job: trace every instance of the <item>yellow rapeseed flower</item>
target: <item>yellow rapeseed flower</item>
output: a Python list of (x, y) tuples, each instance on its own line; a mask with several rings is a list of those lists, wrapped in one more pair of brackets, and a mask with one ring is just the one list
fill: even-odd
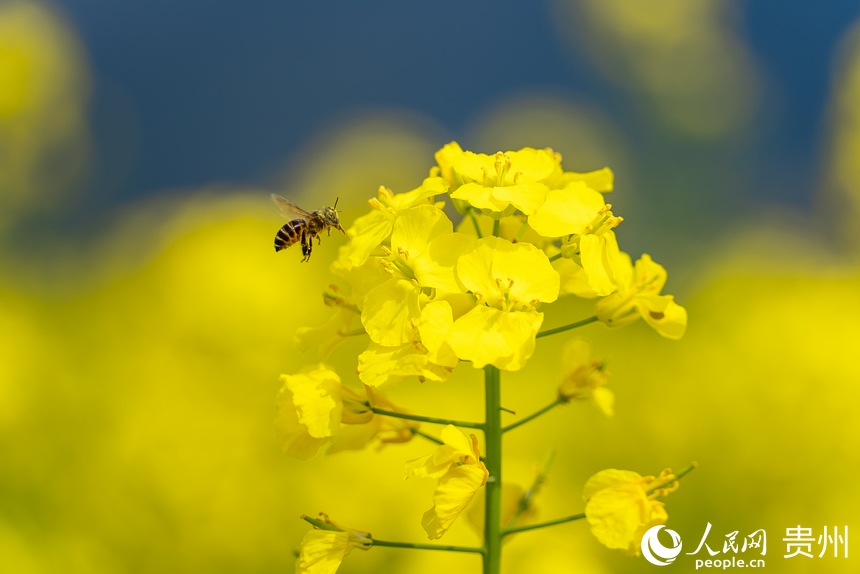
[(591, 358), (591, 349), (589, 343), (582, 339), (574, 339), (567, 342), (562, 351), (562, 381), (558, 388), (559, 398), (564, 401), (581, 400), (591, 398), (599, 409), (607, 416), (613, 416), (614, 394), (604, 387), (610, 376), (604, 360)]
[(601, 194), (578, 181), (562, 189), (551, 191), (546, 201), (537, 213), (529, 217), (529, 225), (543, 237), (563, 237), (560, 251), (563, 257), (571, 259), (581, 267), (588, 286), (586, 292), (592, 292), (598, 295), (608, 295), (616, 290), (618, 281), (617, 259), (619, 252), (617, 240), (612, 230), (622, 222), (623, 218), (613, 215), (610, 204), (605, 204)]
[(371, 342), (367, 350), (360, 355), (358, 361), (358, 373), (360, 378), (366, 385), (378, 389), (388, 389), (397, 385), (407, 377), (414, 376), (420, 380), (445, 381), (448, 375), (458, 364), (458, 359), (448, 341), (453, 323), (453, 313), (451, 305), (446, 301), (432, 301), (425, 306), (421, 313), (419, 320), (412, 323), (412, 337), (410, 341), (402, 345), (390, 347)]
[(616, 261), (616, 267), (619, 284), (618, 291), (598, 301), (595, 306), (595, 313), (599, 320), (611, 327), (620, 327), (636, 321), (641, 317), (659, 333), (667, 338), (678, 339), (683, 336), (687, 323), (687, 313), (685, 308), (675, 303), (673, 295), (660, 295), (667, 278), (666, 270), (645, 254), (632, 266), (628, 255), (622, 252)]
[(438, 539), (447, 531), (459, 515), (463, 512), (480, 488), (488, 481), (488, 471), (480, 459), (480, 453), (475, 435), (466, 436), (452, 425), (447, 425), (440, 434), (443, 444), (434, 453), (407, 463), (407, 477), (429, 477), (439, 479), (433, 498), (434, 506), (423, 515), (422, 524), (430, 539)]
[(662, 502), (655, 499), (659, 496), (665, 496), (677, 489), (679, 485), (670, 469), (666, 469), (657, 477), (650, 476), (644, 477), (635, 472), (612, 469), (607, 469), (592, 476), (586, 483), (583, 494), (586, 518), (596, 539), (609, 548), (619, 549), (630, 555), (639, 555), (641, 538), (647, 530), (656, 525), (665, 524), (668, 517)]
[(324, 523), (337, 530), (320, 529), (316, 527), (305, 534), (300, 547), (300, 554), (296, 561), (295, 570), (296, 574), (334, 574), (341, 564), (345, 556), (350, 553), (352, 549), (368, 550), (372, 545), (372, 539), (369, 533), (339, 526), (329, 520), (326, 515), (322, 514)]
[(383, 346), (394, 347), (412, 341), (414, 322), (419, 319), (423, 305), (438, 293), (460, 293), (462, 289), (455, 276), (455, 266), (460, 255), (471, 243), (470, 237), (453, 232), (453, 224), (441, 210), (429, 205), (422, 205), (402, 211), (393, 226), (390, 249), (384, 246), (385, 257), (379, 258), (379, 262), (391, 278), (370, 291), (365, 298), (362, 310), (362, 322), (371, 340)]
[[(458, 176), (463, 182), (450, 196), (455, 199), (465, 200), (472, 206), (490, 214), (497, 218), (512, 214), (515, 209), (527, 215), (534, 213), (543, 203), (549, 190), (544, 181), (554, 173), (556, 162), (555, 154), (550, 150), (540, 150), (532, 148), (523, 148), (519, 151), (499, 152), (493, 155), (479, 154), (467, 150), (456, 155), (455, 150), (449, 150), (451, 157), (445, 157), (444, 161), (450, 161), (455, 180)], [(447, 172), (447, 165), (441, 168)]]
[(277, 397), (275, 427), (277, 438), (284, 453), (305, 460), (310, 459), (339, 432), (341, 423), (354, 424), (368, 421), (374, 416), (366, 404), (366, 399), (359, 393), (342, 385), (338, 373), (321, 364), (314, 367), (309, 367), (295, 375), (281, 375), (282, 387)]
[(378, 198), (370, 199), (369, 203), (373, 211), (355, 220), (352, 226), (347, 230), (347, 234), (350, 239), (348, 246), (348, 258), (352, 266), (361, 265), (374, 250), (388, 238), (392, 231), (396, 219), (400, 211), (417, 205), (431, 203), (434, 196), (447, 193), (448, 185), (446, 181), (439, 177), (430, 177), (425, 179), (421, 186), (409, 192), (394, 195), (388, 188), (380, 187), (378, 193)]
[(458, 279), (477, 299), (477, 306), (454, 322), (448, 341), (460, 359), (472, 361), (474, 368), (482, 368), (489, 363), (503, 370), (520, 370), (534, 351), (535, 337), (543, 321), (543, 314), (535, 310), (538, 302), (552, 302), (557, 298), (559, 290), (559, 276), (544, 253), (532, 245), (521, 243), (514, 244), (499, 237), (487, 237), (477, 241), (459, 257), (456, 270)]

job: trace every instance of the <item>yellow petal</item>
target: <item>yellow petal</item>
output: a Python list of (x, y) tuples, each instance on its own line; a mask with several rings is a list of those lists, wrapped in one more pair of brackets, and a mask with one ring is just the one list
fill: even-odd
[(325, 368), (318, 368), (307, 374), (293, 375), (283, 375), (281, 378), (285, 385), (293, 394), (293, 400), (300, 423), (306, 427), (311, 436), (320, 438), (333, 436), (338, 431), (342, 417), (343, 405), (341, 394), (341, 381), (335, 372)]
[(492, 187), (485, 187), (478, 183), (472, 182), (461, 186), (451, 194), (452, 198), (466, 201), (471, 205), (476, 208), (493, 212), (502, 212), (509, 206), (509, 202), (497, 199), (494, 195)]
[(347, 231), (350, 240), (346, 247), (348, 251), (348, 258), (351, 265), (356, 266), (362, 265), (376, 248), (387, 239), (393, 229), (394, 221), (394, 216), (390, 213), (378, 210), (374, 210), (367, 214), (356, 219), (353, 224)]
[(440, 169), (440, 175), (448, 182), (453, 190), (460, 182), (455, 182), (455, 177), (453, 169), (453, 165), (456, 158), (463, 154), (463, 150), (457, 142), (450, 142), (437, 151), (434, 156)]
[(594, 219), (598, 212), (605, 204), (603, 197), (600, 193), (589, 188), (582, 182), (574, 182), (561, 189), (549, 191), (545, 201), (537, 211), (529, 216), (529, 224), (536, 232), (545, 237), (558, 237), (574, 234), (583, 234), (587, 225)]
[(530, 305), (537, 301), (550, 302), (557, 300), (560, 280), (558, 273), (553, 268), (546, 255), (535, 246), (525, 243), (512, 244), (506, 240), (498, 238), (487, 238), (493, 247), (492, 278), (503, 285), (510, 284), (509, 296), (512, 301)]
[(382, 346), (372, 342), (364, 352), (358, 357), (358, 369), (359, 377), (364, 384), (376, 389), (385, 390), (395, 387), (408, 377), (413, 376), (426, 380), (443, 381), (447, 379), (448, 372), (444, 367), (430, 362), (428, 353), (422, 351), (412, 342), (393, 347)]
[(434, 196), (446, 194), (448, 190), (448, 184), (442, 177), (427, 177), (419, 187), (408, 192), (396, 194), (389, 198), (380, 200), (387, 205), (396, 211), (398, 211), (418, 205), (426, 203), (430, 203)]
[(461, 455), (461, 454), (453, 445), (443, 444), (438, 447), (432, 454), (412, 460), (406, 462), (406, 478), (423, 477), (439, 478), (449, 471), (451, 467), (456, 465)]
[(424, 252), (431, 240), (443, 234), (451, 234), (453, 230), (453, 224), (441, 210), (431, 205), (421, 205), (402, 211), (394, 224), (391, 240), (391, 249), (395, 254), (402, 255), (407, 261)]
[(340, 566), (344, 557), (354, 548), (365, 550), (369, 549), (372, 544), (371, 539), (361, 537), (351, 532), (314, 529), (306, 533), (301, 543), (300, 555), (296, 562), (296, 574), (334, 574)]
[(604, 387), (598, 387), (592, 391), (592, 397), (599, 410), (606, 416), (611, 417), (614, 415), (614, 406), (615, 398), (612, 391)]
[(522, 184), (511, 185), (503, 187), (494, 187), (492, 190), (492, 197), (497, 200), (511, 204), (526, 215), (530, 215), (536, 212), (544, 203), (547, 197), (549, 190), (546, 185), (539, 183), (520, 183)]
[(312, 459), (329, 440), (328, 437), (319, 438), (313, 437), (309, 434), (307, 428), (299, 422), (298, 414), (293, 401), (293, 394), (285, 385), (279, 393), (276, 405), (275, 431), (278, 442), (283, 452), (291, 456), (304, 460)]
[(639, 474), (633, 471), (620, 470), (616, 469), (606, 469), (590, 477), (586, 483), (583, 490), (583, 500), (586, 501), (594, 494), (601, 489), (621, 484), (640, 481), (643, 477)]
[(608, 295), (622, 287), (619, 275), (616, 269), (619, 265), (620, 252), (615, 234), (610, 230), (599, 235), (587, 234), (579, 237), (582, 266), (588, 278), (589, 285), (596, 294), (603, 296)]
[(594, 298), (599, 296), (591, 287), (589, 283), (589, 279), (584, 269), (571, 259), (563, 258), (553, 261), (553, 268), (559, 273), (560, 279), (560, 295), (572, 294), (584, 298)]
[(511, 301), (529, 306), (538, 301), (547, 302), (554, 301), (558, 295), (560, 278), (544, 253), (532, 245), (521, 243), (514, 243), (498, 237), (486, 237), (477, 241), (461, 255), (457, 263), (457, 277), (465, 288), (479, 296), (480, 299), (495, 307), (504, 307), (507, 292)]
[(458, 360), (453, 350), (447, 342), (453, 323), (453, 314), (451, 306), (447, 301), (434, 301), (427, 304), (422, 311), (421, 318), (418, 325), (422, 345), (429, 351), (428, 360), (438, 365), (452, 368), (456, 367)]
[(633, 483), (623, 483), (601, 489), (590, 497), (585, 507), (586, 519), (591, 526), (592, 532), (599, 541), (609, 548), (631, 551), (640, 542), (635, 538), (642, 525), (650, 522), (651, 504), (640, 484)]
[(331, 455), (346, 450), (362, 450), (376, 437), (378, 430), (378, 425), (373, 421), (362, 424), (355, 424), (343, 425), (337, 435), (332, 438), (331, 445), (325, 455)]
[(644, 254), (636, 262), (634, 268), (634, 277), (637, 285), (641, 287), (640, 294), (647, 295), (658, 295), (662, 290), (665, 285), (667, 278), (667, 272), (663, 266), (653, 261), (649, 254)]
[(474, 464), (477, 463), (477, 459), (474, 446), (469, 437), (452, 425), (446, 425), (442, 430), (440, 434), (443, 443), (453, 447), (457, 456), (468, 460), (466, 461)]
[(441, 477), (433, 496), (434, 506), (423, 515), (422, 524), (431, 541), (440, 538), (450, 527), (456, 519), (463, 511), (484, 483), (486, 471), (482, 467), (467, 464), (453, 467)]
[(533, 353), (535, 345), (535, 337), (542, 323), (543, 314), (534, 311), (508, 312), (479, 305), (453, 323), (449, 343), (460, 359), (470, 360), (475, 368), (482, 368), (489, 363), (501, 369), (514, 371), (522, 368)]
[(415, 258), (411, 263), (416, 279), (421, 286), (433, 288), (446, 293), (461, 293), (464, 289), (457, 280), (455, 270), (457, 261), (462, 253), (471, 246), (472, 241), (468, 236), (458, 233), (451, 233), (437, 237), (430, 242), (426, 250)]
[(552, 174), (556, 166), (556, 158), (551, 150), (526, 147), (514, 152), (506, 152), (511, 161), (511, 166), (505, 181), (513, 183), (515, 178), (517, 182), (536, 182), (544, 180)]
[(613, 190), (614, 184), (614, 176), (612, 171), (607, 166), (601, 169), (589, 172), (580, 173), (576, 172), (564, 172), (558, 182), (556, 182), (556, 187), (563, 187), (570, 183), (580, 181), (584, 183), (590, 188), (599, 192), (609, 192)]
[(645, 321), (663, 336), (672, 339), (680, 339), (684, 335), (687, 324), (687, 313), (685, 308), (675, 303), (672, 295), (660, 296), (637, 297), (634, 304)]
[(415, 335), (414, 323), (420, 316), (419, 302), (420, 288), (414, 285), (409, 281), (393, 278), (375, 288), (369, 292), (365, 300), (361, 316), (362, 322), (371, 340), (381, 345), (392, 347), (398, 346), (413, 340)]

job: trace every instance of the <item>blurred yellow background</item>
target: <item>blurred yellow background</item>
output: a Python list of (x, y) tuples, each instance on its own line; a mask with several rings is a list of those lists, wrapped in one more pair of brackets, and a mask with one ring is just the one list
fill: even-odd
[[(281, 456), (271, 424), (279, 377), (316, 360), (314, 352), (298, 353), (291, 340), (297, 327), (321, 325), (330, 316), (319, 295), (330, 281), (327, 269), (344, 237), (325, 237), (309, 265), (293, 250), (275, 255), (270, 243), (281, 222), (267, 201), (273, 190), (312, 210), (339, 198), (347, 227), (381, 184), (402, 192), (420, 183), (445, 135), (429, 118), (382, 111), (323, 132), (289, 163), (281, 188), (200, 188), (143, 200), (117, 211), (95, 241), (77, 242), (45, 229), (47, 250), (4, 239), (0, 265), (0, 571), (12, 573), (213, 572), (289, 572), (306, 525), (297, 515), (326, 511), (336, 520), (389, 540), (425, 541), (419, 518), (430, 505), (433, 482), (404, 481), (403, 461), (430, 453), (433, 445), (417, 440), (375, 452), (347, 452), (303, 462)], [(858, 451), (860, 275), (860, 28), (855, 28), (834, 58), (835, 74), (816, 207), (805, 213), (759, 204), (708, 238), (685, 236), (664, 219), (657, 225), (638, 215), (665, 209), (637, 189), (632, 147), (604, 113), (555, 93), (535, 91), (501, 101), (474, 120), (465, 146), (486, 152), (529, 145), (552, 146), (564, 155), (566, 168), (583, 171), (610, 165), (618, 174), (611, 202), (626, 221), (618, 231), (623, 249), (668, 261), (669, 291), (689, 310), (689, 332), (679, 343), (663, 339), (641, 323), (615, 332), (596, 324), (581, 329), (599, 356), (609, 356), (617, 415), (608, 420), (589, 404), (571, 404), (505, 436), (505, 480), (527, 487), (546, 450), (557, 449), (556, 464), (538, 502), (542, 520), (579, 512), (585, 479), (606, 467), (652, 474), (696, 460), (700, 466), (667, 501), (669, 527), (698, 540), (707, 521), (714, 525), (711, 541), (733, 531), (768, 530), (770, 572), (857, 572), (857, 558), (782, 559), (785, 527), (856, 526), (860, 504)], [(69, 204), (63, 195), (87, 169), (87, 63), (65, 21), (42, 5), (13, 3), (0, 8), (0, 225)], [(610, 35), (592, 34), (580, 42), (611, 41), (618, 51), (604, 53), (608, 66), (637, 69), (640, 75), (624, 76), (667, 123), (706, 138), (743, 123), (756, 105), (755, 62), (718, 24), (719, 2), (696, 2), (697, 14), (678, 13), (685, 2), (658, 2), (673, 18), (641, 20), (615, 2), (582, 2), (596, 32), (601, 21), (619, 28)], [(583, 521), (519, 535), (505, 547), (506, 572), (647, 572), (654, 567), (599, 546)], [(483, 374), (464, 365), (445, 384), (407, 382), (388, 394), (396, 404), (426, 415), (481, 420)], [(543, 339), (525, 371), (503, 375), (503, 405), (525, 415), (553, 399), (565, 334)], [(381, 548), (349, 555), (340, 572), (478, 572), (476, 556)], [(678, 39), (691, 44), (690, 59), (721, 51), (730, 61), (680, 95), (655, 39), (693, 19), (705, 31)], [(589, 302), (566, 300), (543, 307), (550, 327), (591, 315)], [(349, 383), (364, 342), (353, 337), (329, 361)], [(472, 546), (480, 541), (461, 519), (442, 542)], [(47, 155), (66, 159), (48, 174), (42, 162)], [(717, 116), (703, 114), (715, 97), (723, 107)], [(689, 172), (686, 193), (696, 194), (695, 172)], [(712, 92), (713, 81), (732, 99)], [(701, 248), (681, 247), (687, 238)], [(636, 243), (624, 235), (629, 223)]]

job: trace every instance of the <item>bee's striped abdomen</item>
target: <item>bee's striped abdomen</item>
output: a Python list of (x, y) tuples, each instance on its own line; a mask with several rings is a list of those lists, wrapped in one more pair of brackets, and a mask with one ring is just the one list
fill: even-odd
[(308, 223), (303, 219), (295, 219), (283, 225), (277, 233), (274, 242), (275, 252), (288, 248), (301, 240), (303, 230)]

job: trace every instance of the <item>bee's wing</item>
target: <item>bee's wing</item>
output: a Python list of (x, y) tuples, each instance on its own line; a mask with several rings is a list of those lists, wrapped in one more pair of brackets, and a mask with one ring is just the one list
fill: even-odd
[(300, 208), (285, 198), (279, 195), (273, 193), (270, 197), (280, 213), (288, 220), (299, 219), (308, 219), (312, 217), (310, 213)]

